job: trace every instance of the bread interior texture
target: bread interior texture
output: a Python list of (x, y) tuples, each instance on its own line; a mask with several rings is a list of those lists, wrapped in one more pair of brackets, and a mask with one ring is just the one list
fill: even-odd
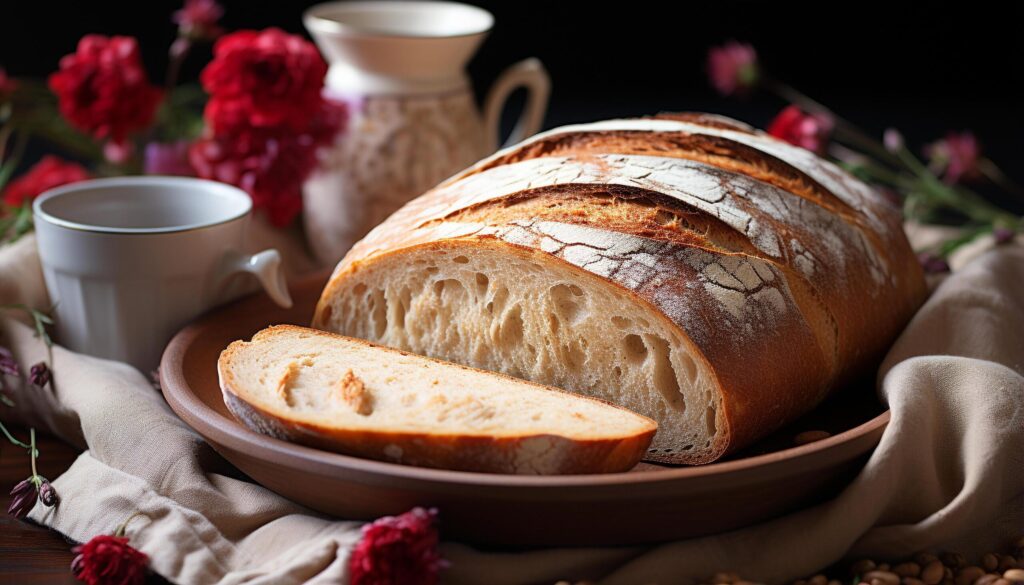
[(649, 451), (649, 459), (705, 460), (724, 428), (721, 398), (708, 366), (681, 332), (624, 289), (559, 260), (547, 259), (501, 243), (463, 242), (458, 240), (377, 257), (341, 281), (319, 308), (315, 326), (421, 354), (547, 384), (612, 402), (656, 420), (660, 426)]

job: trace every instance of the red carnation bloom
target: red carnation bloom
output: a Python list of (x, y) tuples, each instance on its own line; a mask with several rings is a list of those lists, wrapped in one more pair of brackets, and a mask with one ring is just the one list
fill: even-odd
[(770, 124), (767, 130), (769, 134), (789, 143), (806, 149), (821, 155), (825, 153), (834, 124), (830, 117), (820, 114), (807, 114), (794, 105), (790, 105), (781, 111)]
[(426, 510), (418, 507), (400, 515), (384, 517), (362, 527), (362, 538), (349, 557), (350, 585), (432, 585), (438, 582), (440, 570), (447, 566), (447, 562), (442, 559), (437, 549), (438, 535), (434, 525), (437, 514), (435, 509)]
[(59, 70), (49, 77), (49, 86), (57, 96), (60, 111), (72, 125), (100, 139), (108, 139), (118, 144), (123, 143), (129, 133), (144, 129), (150, 125), (162, 98), (162, 91), (149, 83), (142, 65), (138, 45), (133, 37), (87, 35), (80, 40), (76, 53), (61, 58)]
[(108, 535), (100, 535), (94, 537), (86, 543), (73, 548), (72, 552), (78, 554), (72, 562), (71, 569), (76, 578), (90, 585), (134, 585), (144, 583), (149, 559), (147, 555), (128, 545), (128, 538)]
[(978, 165), (981, 154), (980, 144), (972, 132), (966, 131), (961, 133), (953, 132), (948, 133), (946, 138), (926, 146), (925, 151), (930, 160), (930, 165), (934, 171), (941, 173), (944, 183), (953, 184), (966, 180), (976, 179), (981, 174)]
[(316, 48), (308, 41), (275, 28), (262, 31), (240, 31), (222, 37), (215, 45), (213, 59), (200, 75), (203, 87), (211, 96), (204, 117), (216, 134), (234, 133), (250, 128), (285, 127), (301, 132), (308, 126), (309, 113), (317, 111), (322, 101), (321, 92), (327, 67)]
[(707, 68), (711, 83), (720, 94), (727, 96), (736, 93), (742, 93), (752, 88), (757, 83), (759, 76), (759, 71), (756, 51), (751, 45), (735, 41), (731, 41), (721, 46), (711, 48), (708, 53)]
[(89, 172), (79, 164), (65, 161), (53, 155), (47, 155), (20, 177), (7, 185), (3, 192), (3, 202), (11, 206), (20, 206), (25, 202), (30, 201), (42, 193), (53, 188), (91, 178)]

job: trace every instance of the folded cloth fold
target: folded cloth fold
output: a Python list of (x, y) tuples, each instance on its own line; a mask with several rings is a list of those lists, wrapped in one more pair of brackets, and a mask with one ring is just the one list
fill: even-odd
[[(548, 583), (560, 579), (592, 579), (611, 584), (692, 582), (721, 570), (736, 570), (749, 579), (772, 583), (807, 575), (846, 556), (892, 557), (923, 549), (951, 547), (969, 554), (1000, 547), (1024, 527), (1024, 320), (1024, 246), (993, 249), (944, 281), (894, 345), (879, 374), (880, 390), (893, 416), (880, 444), (859, 476), (836, 499), (765, 523), (725, 534), (649, 547), (538, 550), (526, 552), (484, 552), (459, 543), (444, 543), (443, 552), (453, 565), (442, 576), (446, 583)], [(0, 408), (0, 417), (43, 427), (86, 450), (70, 469), (53, 482), (63, 500), (55, 510), (37, 505), (29, 517), (80, 542), (110, 531), (136, 511), (144, 514), (127, 525), (132, 544), (150, 556), (152, 569), (175, 583), (323, 583), (344, 581), (348, 553), (359, 537), (359, 523), (323, 518), (245, 480), (172, 413), (142, 374), (124, 365), (53, 348), (53, 389), (14, 385), (15, 409)], [(0, 319), (0, 343), (11, 348), (22, 365), (42, 360), (47, 352), (29, 327), (8, 318)], [(0, 249), (0, 296), (0, 302), (40, 303), (38, 282), (10, 285), (4, 270), (35, 259), (21, 246), (16, 264), (9, 249)], [(33, 270), (20, 268), (19, 279), (31, 279)]]

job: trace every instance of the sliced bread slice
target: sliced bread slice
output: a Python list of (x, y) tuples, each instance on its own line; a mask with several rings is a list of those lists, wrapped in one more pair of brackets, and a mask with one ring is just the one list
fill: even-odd
[(640, 461), (658, 428), (653, 420), (605, 402), (499, 374), (431, 359), (344, 336), (283, 324), (259, 331), (250, 342), (235, 341), (223, 351), (217, 364), (226, 407), (248, 428), (274, 437), (352, 455), (419, 466), (469, 471), (518, 474), (577, 474), (627, 471)]

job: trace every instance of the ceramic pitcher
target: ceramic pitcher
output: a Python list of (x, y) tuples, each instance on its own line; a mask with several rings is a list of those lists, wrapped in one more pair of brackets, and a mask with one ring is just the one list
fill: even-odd
[(304, 22), (329, 64), (325, 90), (330, 98), (346, 102), (350, 111), (349, 126), (321, 156), (320, 166), (304, 187), (304, 218), (310, 246), (323, 264), (338, 262), (351, 245), (407, 201), (498, 148), (500, 119), (505, 101), (514, 90), (523, 86), (529, 92), (525, 107), (507, 143), (514, 143), (540, 130), (550, 91), (550, 79), (538, 60), (528, 59), (512, 66), (499, 77), (485, 99), (482, 113), (476, 106), (465, 67), (495, 22), (490, 12), (463, 3), (426, 1), (347, 1), (316, 5), (305, 13)]

